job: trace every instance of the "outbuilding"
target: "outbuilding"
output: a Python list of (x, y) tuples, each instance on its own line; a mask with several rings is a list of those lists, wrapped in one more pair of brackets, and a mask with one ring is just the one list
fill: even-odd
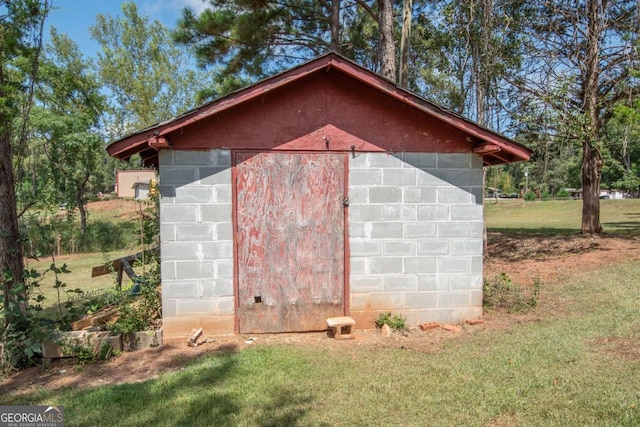
[(410, 326), (425, 322), (458, 322), (482, 316), (483, 254), (483, 166), (528, 160), (531, 151), (514, 141), (479, 126), (420, 97), (332, 52), (200, 107), (174, 119), (137, 132), (108, 145), (109, 154), (123, 160), (138, 152), (146, 163), (159, 167), (163, 328), (164, 336), (187, 336), (192, 329), (201, 327), (206, 334), (261, 333), (326, 330), (326, 318), (347, 315), (355, 319), (357, 328), (372, 328), (378, 314), (388, 312), (404, 316)]

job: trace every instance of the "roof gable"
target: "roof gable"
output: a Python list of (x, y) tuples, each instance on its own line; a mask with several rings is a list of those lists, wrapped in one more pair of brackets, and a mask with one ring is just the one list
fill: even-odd
[(152, 162), (159, 149), (170, 148), (191, 150), (215, 148), (248, 149), (298, 149), (317, 150), (457, 152), (472, 151), (482, 156), (485, 164), (498, 164), (530, 159), (530, 150), (511, 140), (450, 112), (414, 94), (334, 53), (329, 53), (299, 66), (199, 107), (167, 122), (160, 123), (111, 143), (107, 148), (110, 155), (124, 160), (137, 152)]

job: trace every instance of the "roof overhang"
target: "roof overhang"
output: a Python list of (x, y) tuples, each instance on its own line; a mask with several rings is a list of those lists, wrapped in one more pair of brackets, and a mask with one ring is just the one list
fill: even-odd
[(531, 152), (528, 148), (504, 136), (482, 127), (467, 119), (422, 98), (415, 94), (335, 53), (328, 53), (282, 73), (208, 103), (168, 121), (159, 123), (126, 136), (111, 143), (107, 148), (109, 155), (125, 160), (135, 154), (140, 154), (146, 164), (157, 164), (157, 150), (171, 148), (169, 134), (257, 98), (268, 92), (278, 89), (315, 73), (324, 73), (335, 70), (368, 86), (410, 107), (418, 110), (444, 123), (465, 133), (472, 144), (472, 151), (482, 157), (485, 165), (501, 164), (529, 160)]

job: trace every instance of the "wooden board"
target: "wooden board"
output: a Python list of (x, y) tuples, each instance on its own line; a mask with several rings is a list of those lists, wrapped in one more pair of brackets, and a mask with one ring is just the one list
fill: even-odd
[(309, 153), (239, 152), (235, 154), (236, 170), (237, 280), (239, 305), (238, 310), (239, 329), (241, 333), (285, 332), (323, 330), (327, 328), (326, 318), (344, 315), (345, 247), (344, 243), (345, 153)]

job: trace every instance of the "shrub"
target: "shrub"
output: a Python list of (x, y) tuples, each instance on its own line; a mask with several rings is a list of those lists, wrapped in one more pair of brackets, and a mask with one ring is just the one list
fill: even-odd
[(393, 330), (403, 330), (406, 326), (406, 321), (402, 316), (395, 314), (392, 315), (391, 311), (386, 313), (380, 313), (375, 322), (376, 327), (379, 328), (386, 324)]
[(525, 193), (524, 198), (525, 201), (533, 201), (537, 199), (536, 194), (532, 191), (530, 190)]
[(504, 273), (495, 276), (492, 280), (485, 279), (483, 289), (483, 306), (489, 308), (496, 308), (505, 309), (510, 312), (524, 312), (534, 308), (537, 304), (539, 293), (540, 284), (538, 280), (535, 281), (533, 291), (530, 296), (526, 296), (520, 285), (513, 283), (509, 277)]
[(570, 193), (565, 189), (561, 189), (556, 193), (556, 197), (559, 198), (570, 198)]

